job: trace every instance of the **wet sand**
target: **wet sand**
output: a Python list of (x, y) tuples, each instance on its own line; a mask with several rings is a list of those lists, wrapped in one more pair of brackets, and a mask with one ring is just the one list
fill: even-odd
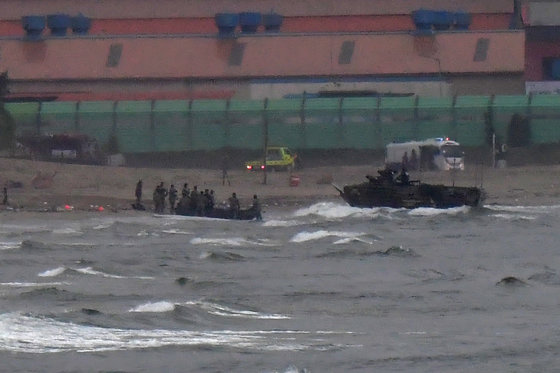
[[(222, 184), (222, 172), (218, 169), (161, 169), (76, 165), (0, 158), (0, 185), (8, 185), (9, 207), (21, 210), (41, 210), (54, 211), (68, 205), (77, 210), (93, 210), (100, 206), (109, 211), (129, 210), (134, 198), (135, 185), (139, 179), (143, 179), (143, 202), (149, 210), (153, 205), (151, 196), (156, 185), (162, 180), (167, 188), (171, 183), (180, 191), (186, 181), (190, 187), (197, 185), (199, 190), (214, 189), (218, 202), (225, 200), (235, 191), (244, 207), (250, 205), (253, 194), (257, 194), (265, 206), (304, 206), (320, 200), (341, 201), (331, 182), (339, 186), (365, 181), (365, 174), (375, 175), (381, 164), (373, 165), (321, 167), (307, 167), (292, 174), (299, 178), (299, 186), (290, 186), (290, 172), (269, 172), (265, 185), (263, 172), (248, 172), (241, 168), (228, 171), (229, 180)], [(419, 179), (425, 182), (467, 186), (482, 185), (487, 194), (486, 204), (516, 205), (549, 205), (560, 204), (560, 165), (511, 167), (500, 169), (468, 164), (465, 172), (411, 172), (411, 179)], [(45, 188), (34, 188), (33, 179), (39, 174), (52, 176), (52, 184)]]

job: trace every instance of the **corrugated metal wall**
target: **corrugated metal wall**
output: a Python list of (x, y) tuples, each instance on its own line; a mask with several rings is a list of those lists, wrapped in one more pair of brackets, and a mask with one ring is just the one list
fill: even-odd
[(4, 104), (17, 123), (17, 133), (84, 133), (94, 137), (102, 144), (107, 143), (111, 134), (117, 137), (121, 151), (127, 153), (170, 152), (219, 149), (225, 147), (244, 149), (260, 149), (268, 132), (268, 144), (285, 145), (297, 149), (382, 149), (389, 142), (448, 136), (467, 146), (483, 146), (487, 140), (489, 127), (493, 129), (501, 143), (506, 141), (512, 118), (515, 114), (527, 119), (531, 130), (530, 144), (555, 143), (560, 141), (560, 95), (536, 95), (532, 96), (459, 96), (452, 98), (418, 97), (385, 97), (258, 100), (124, 101), (21, 103)]

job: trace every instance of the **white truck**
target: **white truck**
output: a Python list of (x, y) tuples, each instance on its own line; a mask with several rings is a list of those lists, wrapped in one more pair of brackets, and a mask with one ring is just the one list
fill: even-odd
[(413, 141), (398, 143), (391, 143), (386, 146), (385, 159), (385, 166), (396, 171), (404, 167), (408, 170), (415, 170), (419, 169), (426, 170), (464, 170), (465, 166), (464, 157), (464, 153), (459, 143), (448, 138), (433, 138), (420, 141)]

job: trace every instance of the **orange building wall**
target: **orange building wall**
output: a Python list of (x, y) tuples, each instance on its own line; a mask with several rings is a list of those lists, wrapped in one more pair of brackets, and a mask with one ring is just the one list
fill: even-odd
[[(395, 75), (447, 73), (460, 74), (467, 73), (522, 72), (524, 67), (524, 33), (516, 31), (499, 32), (439, 33), (433, 39), (415, 37), (409, 34), (366, 34), (295, 36), (247, 36), (232, 40), (203, 37), (178, 38), (170, 37), (122, 38), (49, 39), (38, 42), (15, 40), (0, 40), (2, 55), (0, 62), (0, 71), (8, 71), (11, 79), (32, 80), (73, 79), (194, 79), (309, 76)], [(350, 64), (338, 64), (338, 57), (344, 41), (354, 41), (354, 52)], [(122, 53), (118, 67), (107, 67), (109, 49), (112, 44), (122, 44)], [(474, 61), (475, 46), (481, 37), (489, 40), (487, 58), (483, 61)], [(244, 44), (244, 55), (240, 66), (231, 66), (229, 62), (231, 50)]]

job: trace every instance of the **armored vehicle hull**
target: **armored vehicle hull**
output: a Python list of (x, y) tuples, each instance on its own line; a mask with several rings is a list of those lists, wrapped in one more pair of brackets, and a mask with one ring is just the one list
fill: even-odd
[(342, 188), (335, 186), (341, 196), (350, 206), (363, 208), (380, 207), (407, 208), (411, 209), (421, 207), (446, 208), (465, 206), (480, 206), (485, 198), (483, 189), (475, 187), (449, 186), (428, 184), (417, 181), (400, 181), (394, 180), (388, 170), (382, 170), (379, 177), (367, 176), (368, 181), (359, 184), (347, 185)]

